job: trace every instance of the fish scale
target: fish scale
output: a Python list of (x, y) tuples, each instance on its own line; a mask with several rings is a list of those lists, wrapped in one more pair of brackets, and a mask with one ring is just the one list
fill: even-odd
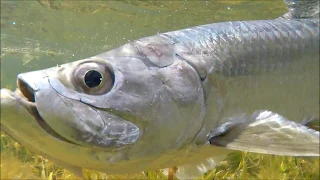
[[(183, 43), (187, 48), (191, 49), (195, 56), (206, 56), (205, 51), (210, 53), (205, 58), (209, 67), (213, 67), (215, 64), (214, 72), (221, 71), (219, 66), (226, 66), (222, 72), (231, 75), (235, 72), (228, 72), (228, 68), (233, 67), (239, 59), (246, 60), (241, 64), (256, 64), (261, 63), (270, 66), (269, 62), (276, 62), (293, 59), (293, 55), (299, 55), (306, 51), (306, 53), (311, 52), (318, 48), (317, 42), (319, 30), (319, 20), (270, 20), (266, 21), (231, 22), (206, 25), (184, 30), (165, 33), (168, 36), (176, 43)], [(238, 38), (232, 38), (232, 36), (236, 37)], [(311, 49), (308, 51), (305, 49)]]

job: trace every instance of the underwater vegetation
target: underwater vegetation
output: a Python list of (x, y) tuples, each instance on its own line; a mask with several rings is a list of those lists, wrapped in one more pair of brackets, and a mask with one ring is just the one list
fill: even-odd
[[(216, 1), (214, 14), (207, 18), (205, 11), (196, 11), (190, 12), (188, 8), (196, 5), (182, 6), (179, 0), (167, 5), (161, 1), (122, 1), (139, 7), (136, 11), (129, 12), (121, 11), (113, 6), (108, 6), (99, 1), (71, 1), (37, 0), (34, 6), (28, 6), (29, 10), (21, 4), (22, 10), (0, 9), (9, 13), (2, 13), (10, 22), (4, 23), (6, 19), (1, 21), (1, 27), (8, 26), (6, 34), (23, 34), (20, 36), (50, 41), (59, 42), (64, 38), (66, 43), (76, 44), (80, 41), (90, 42), (91, 46), (86, 45), (80, 48), (76, 45), (73, 50), (62, 50), (37, 40), (26, 40), (25, 44), (20, 42), (20, 37), (16, 37), (17, 41), (12, 40), (14, 36), (6, 36), (1, 34), (2, 41), (6, 40), (2, 48), (1, 59), (7, 58), (4, 62), (15, 62), (8, 58), (14, 54), (21, 55), (21, 58), (12, 58), (21, 60), (25, 71), (27, 66), (35, 65), (41, 62), (41, 56), (52, 57), (58, 57), (53, 61), (46, 59), (45, 63), (62, 63), (62, 59), (68, 63), (73, 55), (85, 48), (87, 52), (94, 51), (98, 52), (107, 50), (125, 41), (121, 34), (128, 39), (133, 39), (150, 34), (157, 30), (162, 31), (175, 30), (186, 26), (185, 21), (180, 21), (182, 17), (190, 21), (188, 26), (210, 23), (238, 18), (243, 20), (257, 18), (262, 19), (281, 16), (286, 10), (282, 2), (254, 0), (244, 2), (240, 1)], [(228, 155), (224, 161), (218, 166), (197, 179), (209, 180), (215, 179), (320, 179), (319, 172), (320, 158), (303, 158), (269, 155), (241, 152), (235, 152)], [(66, 179), (70, 180), (81, 179), (71, 173), (25, 148), (6, 134), (1, 133), (1, 144), (0, 148), (1, 156), (0, 179), (38, 179), (51, 180)], [(83, 176), (87, 179), (168, 179), (160, 170), (148, 171), (134, 174), (112, 175), (91, 170), (83, 169)], [(139, 13), (140, 8), (148, 13), (160, 11), (173, 11), (172, 17), (167, 19), (160, 15), (153, 19), (143, 13)], [(15, 18), (22, 20), (25, 15), (29, 23), (24, 25), (25, 29), (19, 28), (9, 23)], [(62, 22), (66, 22), (65, 26), (69, 27), (67, 22), (71, 22), (71, 18), (75, 19), (71, 25), (78, 27), (65, 32), (60, 31)], [(10, 74), (1, 72), (2, 81), (11, 82)], [(95, 31), (88, 31), (87, 36), (79, 36), (86, 32), (78, 30), (93, 26)], [(125, 25), (118, 24), (126, 18), (131, 18), (132, 22)], [(110, 38), (105, 40), (105, 37), (99, 36), (95, 37), (90, 34), (108, 34)], [(120, 31), (129, 27), (134, 30), (138, 28), (138, 32)], [(67, 14), (64, 16), (57, 16), (56, 11)], [(41, 9), (40, 14), (27, 13), (26, 11), (36, 12)], [(319, 122), (312, 125), (319, 130)], [(100, 18), (109, 23), (101, 23)], [(200, 7), (205, 9), (199, 0)], [(90, 38), (97, 39), (94, 43)], [(161, 24), (161, 26), (156, 26), (152, 24)], [(14, 71), (12, 77), (16, 78)], [(248, 13), (248, 8), (253, 11)], [(82, 14), (81, 18), (75, 17)], [(121, 40), (111, 37), (119, 37)], [(76, 23), (81, 22), (81, 26)], [(7, 71), (12, 71), (10, 67)], [(19, 14), (11, 13), (11, 11)]]
[[(216, 179), (298, 179), (320, 179), (319, 168), (320, 158), (306, 158), (290, 157), (258, 154), (242, 152), (235, 152), (229, 154), (223, 162), (218, 166), (197, 179), (207, 180)], [(1, 179), (38, 179), (55, 180), (62, 179), (80, 179), (78, 177), (36, 154), (23, 147), (17, 142), (5, 134), (1, 132)], [(111, 175), (90, 170), (84, 168), (83, 173), (85, 178), (90, 180), (119, 179), (168, 179), (160, 170), (148, 171), (135, 174)]]

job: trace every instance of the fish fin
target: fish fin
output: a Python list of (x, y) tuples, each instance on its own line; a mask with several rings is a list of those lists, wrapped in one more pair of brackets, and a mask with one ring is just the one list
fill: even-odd
[(320, 118), (318, 117), (316, 118), (312, 118), (306, 119), (300, 124), (302, 124), (311, 129), (318, 131), (320, 131)]
[(319, 18), (319, 0), (283, 0), (286, 5), (287, 5), (289, 12), (283, 15), (281, 18), (289, 19), (296, 18)]
[(240, 116), (232, 118), (229, 122), (222, 124), (208, 135), (209, 141), (210, 144), (224, 147), (228, 149), (259, 153), (278, 155), (295, 156), (319, 156), (319, 132), (308, 128), (307, 126), (291, 121), (276, 113), (265, 110), (261, 110), (253, 113), (253, 115), (249, 118), (245, 116)]
[[(186, 164), (178, 166), (177, 166), (174, 176), (175, 174), (175, 177), (181, 180), (184, 179), (194, 179), (198, 178), (207, 172), (215, 168), (215, 166), (219, 165), (220, 162), (225, 159), (226, 156), (220, 156), (216, 157), (212, 157), (198, 163)], [(163, 174), (167, 176), (169, 175), (169, 168), (165, 168), (167, 169), (162, 169)]]

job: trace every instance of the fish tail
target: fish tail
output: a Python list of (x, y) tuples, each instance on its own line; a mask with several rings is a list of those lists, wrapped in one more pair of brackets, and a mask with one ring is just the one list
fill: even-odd
[(287, 5), (289, 12), (285, 14), (281, 17), (280, 18), (290, 19), (297, 18), (319, 18), (319, 0), (283, 0), (286, 5)]

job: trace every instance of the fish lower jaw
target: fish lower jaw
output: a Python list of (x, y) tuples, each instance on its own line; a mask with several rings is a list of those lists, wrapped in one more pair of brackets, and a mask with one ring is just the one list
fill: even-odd
[[(22, 92), (21, 89), (21, 84), (20, 87), (18, 85), (19, 89), (18, 87), (15, 92), (11, 92), (10, 95), (12, 98), (16, 99), (19, 103), (25, 107), (28, 112), (32, 115), (38, 124), (46, 133), (55, 138), (65, 142), (79, 146), (81, 146), (65, 138), (59, 134), (49, 126), (46, 122), (41, 116), (38, 111), (36, 103), (34, 100), (33, 95), (34, 97), (33, 93), (25, 91), (25, 89), (23, 86), (24, 90)], [(32, 100), (34, 101), (29, 101)]]

